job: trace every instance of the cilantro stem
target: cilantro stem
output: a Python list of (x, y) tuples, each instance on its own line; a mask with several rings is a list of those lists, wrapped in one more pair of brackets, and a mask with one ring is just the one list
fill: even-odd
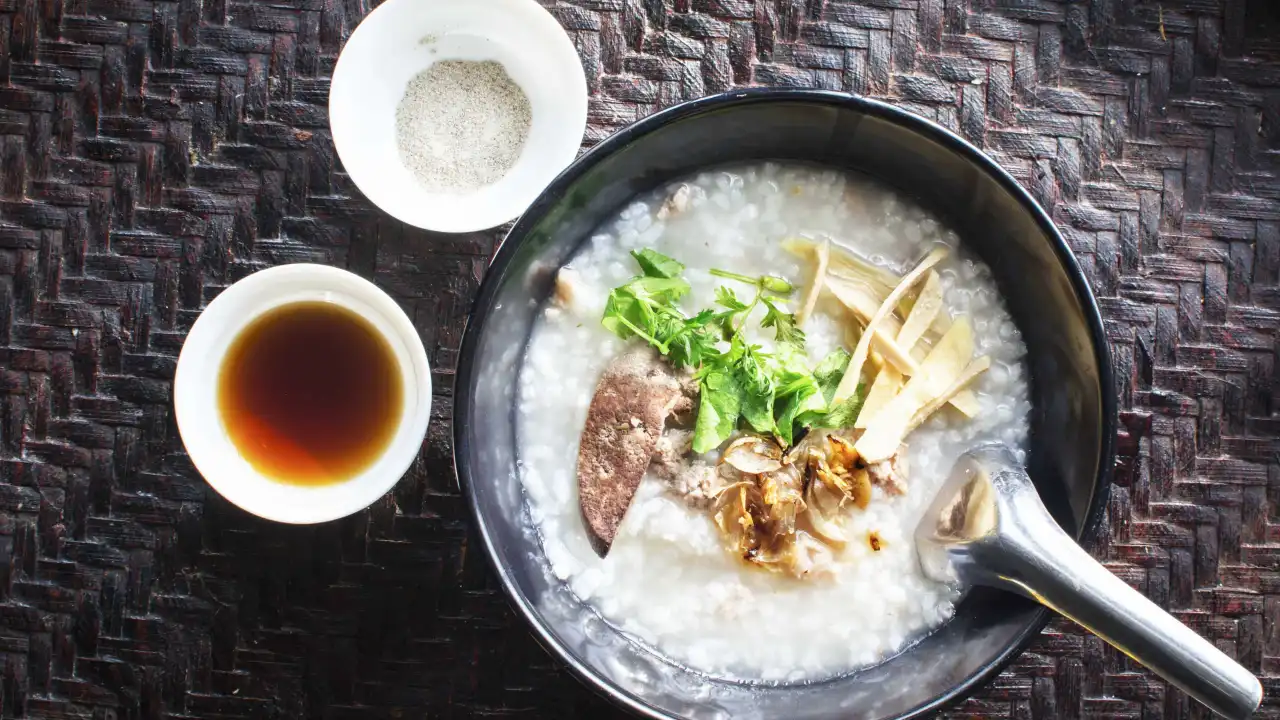
[(759, 286), (759, 279), (738, 273), (714, 268), (709, 271), (713, 276), (734, 280), (748, 284)]
[(713, 268), (709, 271), (711, 275), (752, 285), (760, 289), (783, 295), (789, 294), (794, 290), (794, 286), (785, 279), (770, 275), (765, 275), (754, 277), (720, 269)]
[(735, 329), (735, 335), (742, 333), (742, 329), (745, 325), (749, 316), (759, 304), (763, 292), (763, 288), (757, 286), (757, 290), (752, 302), (742, 315), (740, 321)]
[(624, 325), (634, 333), (659, 349), (664, 356), (669, 352), (669, 347), (641, 329), (621, 315), (618, 315), (616, 319)]
[(789, 282), (782, 278), (770, 275), (765, 275), (760, 278), (760, 286), (765, 290), (782, 295), (788, 295), (794, 290), (794, 286)]

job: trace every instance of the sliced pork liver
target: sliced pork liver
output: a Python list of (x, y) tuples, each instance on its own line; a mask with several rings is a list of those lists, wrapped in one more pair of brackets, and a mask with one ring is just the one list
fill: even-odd
[(682, 391), (682, 384), (666, 363), (650, 348), (626, 352), (613, 360), (603, 373), (597, 385), (580, 442), (577, 467), (581, 509), (589, 534), (602, 553), (607, 553), (622, 519), (649, 464), (668, 417), (673, 413), (689, 407), (689, 401)]

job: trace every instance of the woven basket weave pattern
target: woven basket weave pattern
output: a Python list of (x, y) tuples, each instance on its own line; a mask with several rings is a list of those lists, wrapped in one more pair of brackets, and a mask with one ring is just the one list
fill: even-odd
[[(0, 0), (0, 716), (66, 718), (600, 718), (613, 713), (540, 650), (510, 611), (469, 534), (448, 447), (452, 374), (466, 312), (501, 233), (439, 236), (406, 227), (375, 210), (343, 174), (327, 130), (327, 81), (343, 41), (370, 7), (367, 0)], [(1001, 162), (1050, 212), (1065, 234), (1102, 302), (1122, 407), (1118, 471), (1100, 547), (1107, 566), (1265, 678), (1264, 718), (1280, 711), (1280, 424), (1275, 367), (1280, 306), (1280, 31), (1273, 0), (867, 0), (560, 0), (548, 5), (580, 50), (592, 92), (587, 145), (670, 103), (749, 84), (829, 88), (884, 98), (957, 131)], [(183, 453), (168, 404), (176, 355), (199, 309), (228, 284), (266, 265), (300, 261), (336, 264), (370, 277), (400, 300), (420, 330), (437, 374), (434, 418), (421, 457), (392, 494), (357, 516), (321, 527), (281, 527), (247, 516), (208, 490)], [(1020, 718), (1204, 718), (1206, 712), (1093, 637), (1056, 622), (1020, 660), (951, 715)]]

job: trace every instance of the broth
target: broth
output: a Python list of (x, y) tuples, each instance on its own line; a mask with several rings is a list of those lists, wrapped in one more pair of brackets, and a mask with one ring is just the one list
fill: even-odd
[(220, 416), (235, 446), (254, 468), (279, 482), (317, 486), (344, 481), (362, 472), (384, 452), (398, 426), (403, 404), (402, 378), (392, 347), (370, 323), (352, 311), (327, 302), (299, 302), (272, 309), (246, 327), (233, 342), (218, 374), (218, 404)]

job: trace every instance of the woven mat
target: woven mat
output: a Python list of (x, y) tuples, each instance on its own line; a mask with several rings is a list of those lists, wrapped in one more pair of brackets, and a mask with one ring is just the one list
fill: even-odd
[[(599, 718), (614, 714), (538, 648), (507, 606), (469, 532), (450, 457), (451, 377), (465, 314), (501, 233), (441, 236), (408, 228), (373, 209), (342, 173), (326, 128), (327, 80), (344, 39), (369, 9), (367, 0), (0, 0), (0, 629), (0, 715), (59, 718)], [(1280, 421), (1275, 367), (1280, 306), (1280, 32), (1275, 0), (1094, 0), (574, 0), (550, 5), (580, 50), (593, 94), (587, 145), (662, 106), (747, 83), (839, 89), (885, 98), (956, 130), (997, 158), (1051, 211), (1085, 268), (1106, 315), (1122, 408), (1119, 465), (1101, 551), (1110, 568), (1266, 678), (1264, 717), (1280, 718)], [(395, 490), (364, 513), (320, 527), (281, 527), (245, 515), (208, 489), (183, 454), (169, 404), (175, 358), (199, 308), (227, 284), (269, 265), (299, 261), (334, 263), (368, 276), (397, 297), (420, 329), (437, 375), (434, 417), (422, 456)], [(957, 716), (1036, 718), (1204, 717), (1206, 713), (1099, 641), (1059, 622), (995, 682), (953, 712)]]

